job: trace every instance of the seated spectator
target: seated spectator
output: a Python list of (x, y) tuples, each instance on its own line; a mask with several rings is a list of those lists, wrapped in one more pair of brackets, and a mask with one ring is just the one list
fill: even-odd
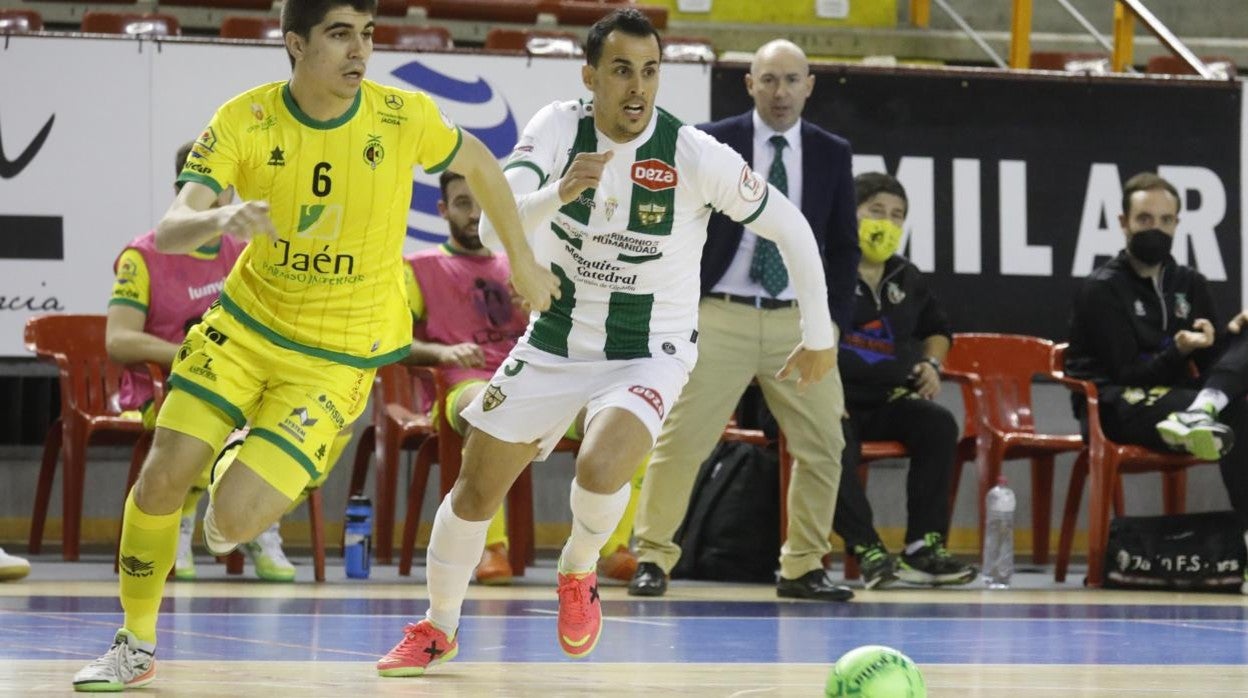
[[(833, 528), (859, 562), (866, 589), (884, 588), (898, 580), (925, 585), (967, 584), (977, 576), (977, 569), (955, 559), (944, 546), (950, 514), (947, 499), (960, 429), (950, 411), (933, 401), (940, 390), (940, 367), (950, 347), (952, 336), (948, 319), (919, 269), (897, 253), (909, 204), (903, 186), (886, 173), (865, 173), (854, 178), (861, 251), (853, 323), (840, 342), (838, 363), (845, 389), (847, 416), (843, 423), (846, 445)], [(873, 526), (872, 511), (857, 475), (862, 441), (885, 440), (902, 442), (911, 455), (906, 487), (907, 513), (906, 543), (898, 561), (891, 556)]]
[(21, 579), (28, 575), (30, 571), (30, 564), (26, 559), (6, 553), (4, 549), (0, 547), (0, 581), (9, 581)]
[[(448, 387), (448, 420), (457, 433), (463, 434), (467, 424), (458, 416), (482, 390), (526, 328), (528, 315), (508, 286), (510, 271), (506, 257), (494, 254), (482, 244), (477, 232), (481, 211), (462, 175), (445, 170), (440, 177), (441, 199), (438, 203), (439, 212), (447, 221), (450, 233), (446, 243), (408, 256), (408, 291), (415, 336), (407, 363), (442, 366)], [(600, 554), (599, 573), (618, 580), (630, 580), (636, 568), (636, 558), (628, 548), (640, 485), (645, 469), (645, 462), (636, 471), (627, 511)], [(483, 554), (474, 576), (479, 583), (497, 585), (510, 583), (512, 578), (505, 521), (501, 508), (490, 522)], [(569, 429), (568, 438), (580, 438), (584, 412)]]
[[(1120, 223), (1125, 239), (1125, 249), (1090, 275), (1077, 295), (1072, 318), (1066, 368), (1069, 375), (1097, 383), (1103, 431), (1111, 439), (1159, 450), (1173, 449), (1220, 462), (1222, 477), (1242, 530), (1248, 529), (1248, 450), (1232, 451), (1234, 438), (1248, 427), (1248, 415), (1243, 398), (1248, 389), (1248, 342), (1242, 332), (1248, 313), (1242, 311), (1219, 331), (1218, 315), (1205, 277), (1192, 268), (1178, 264), (1170, 254), (1182, 204), (1177, 188), (1156, 174), (1144, 172), (1131, 177), (1124, 186)], [(1084, 403), (1075, 397), (1076, 416), (1085, 421)], [(1242, 590), (1248, 594), (1248, 576)]]

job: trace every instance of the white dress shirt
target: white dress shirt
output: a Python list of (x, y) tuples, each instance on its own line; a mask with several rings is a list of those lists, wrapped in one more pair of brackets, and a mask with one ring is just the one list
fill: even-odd
[[(782, 152), (782, 159), (785, 166), (787, 179), (788, 199), (800, 209), (802, 204), (802, 168), (801, 123), (800, 119), (788, 130), (782, 133), (775, 131), (763, 121), (756, 109), (752, 113), (754, 133), (751, 167), (766, 179), (775, 155), (775, 147), (769, 142), (773, 135), (783, 135), (788, 144)], [(739, 247), (730, 265), (719, 281), (712, 289), (712, 293), (727, 293), (742, 296), (772, 298), (759, 282), (750, 279), (749, 272), (758, 236), (747, 227), (744, 231)], [(791, 283), (775, 297), (781, 300), (795, 300), (796, 294)]]

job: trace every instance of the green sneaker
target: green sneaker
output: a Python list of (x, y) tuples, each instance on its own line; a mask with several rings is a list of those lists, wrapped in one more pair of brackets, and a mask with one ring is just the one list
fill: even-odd
[(282, 541), (279, 530), (279, 525), (275, 523), (269, 529), (262, 533), (254, 540), (241, 546), (251, 559), (254, 566), (257, 577), (265, 581), (282, 582), (289, 582), (294, 580), (295, 574), (295, 568), (285, 555), (281, 547)]
[(195, 512), (183, 516), (180, 522), (178, 546), (174, 569), (174, 578), (178, 580), (195, 580), (196, 572), (192, 547), (192, 543), (195, 526)]
[(937, 533), (926, 533), (923, 547), (913, 553), (903, 553), (900, 557), (898, 577), (903, 581), (914, 584), (934, 586), (967, 584), (977, 577), (978, 569), (972, 565), (960, 562), (944, 547), (942, 534)]
[(1218, 460), (1232, 449), (1234, 442), (1234, 433), (1229, 427), (1216, 420), (1213, 411), (1191, 410), (1171, 413), (1166, 419), (1156, 424), (1158, 434), (1166, 444), (1177, 450), (1185, 451), (1202, 459), (1213, 461)]
[(886, 588), (898, 580), (895, 560), (888, 552), (882, 543), (878, 541), (869, 545), (853, 545), (853, 553), (859, 563), (865, 589)]

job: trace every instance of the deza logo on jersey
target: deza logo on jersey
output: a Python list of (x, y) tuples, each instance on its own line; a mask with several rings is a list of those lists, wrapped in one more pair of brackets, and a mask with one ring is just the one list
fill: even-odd
[[(465, 80), (442, 73), (419, 61), (412, 61), (393, 70), (392, 75), (413, 88), (427, 93), (464, 129), (482, 141), (496, 157), (501, 159), (510, 153), (517, 140), (518, 130), (511, 108), (504, 97), (486, 79)], [(411, 209), (414, 213), (409, 219), (408, 235), (422, 241), (437, 243), (447, 240), (446, 223), (439, 217), (437, 203), (441, 195), (435, 177), (427, 178), (432, 184), (419, 180), (414, 181)]]
[(633, 163), (631, 174), (631, 179), (638, 185), (652, 192), (658, 192), (676, 187), (678, 181), (676, 171), (673, 167), (660, 160), (654, 158)]

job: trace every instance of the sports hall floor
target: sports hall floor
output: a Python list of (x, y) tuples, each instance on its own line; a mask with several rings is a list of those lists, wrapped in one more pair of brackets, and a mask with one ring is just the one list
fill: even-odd
[[(1237, 595), (1082, 590), (1078, 568), (1065, 585), (1054, 584), (1049, 569), (1024, 569), (1010, 591), (987, 591), (980, 582), (961, 590), (894, 589), (861, 593), (848, 605), (777, 601), (772, 587), (676, 581), (662, 599), (640, 600), (627, 596), (622, 584), (603, 583), (605, 626), (602, 641), (589, 661), (565, 660), (555, 642), (554, 560), (540, 560), (517, 585), (507, 588), (472, 587), (466, 606), (459, 658), (417, 679), (382, 679), (375, 675), (372, 662), (397, 641), (405, 622), (424, 611), (422, 568), (410, 580), (398, 578), (396, 566), (374, 567), (370, 581), (347, 580), (331, 558), (327, 584), (312, 583), (310, 562), (303, 560), (294, 584), (265, 584), (246, 577), (227, 580), (222, 566), (200, 559), (198, 582), (170, 583), (161, 621), (157, 681), (135, 693), (156, 696), (763, 696), (818, 696), (833, 659), (862, 644), (883, 644), (903, 650), (921, 666), (932, 697), (1037, 698), (1043, 696), (1248, 696), (1248, 602)], [(33, 557), (33, 573), (25, 580), (0, 584), (0, 696), (69, 695), (71, 674), (106, 648), (121, 619), (110, 560), (100, 556), (72, 564), (46, 554)]]

